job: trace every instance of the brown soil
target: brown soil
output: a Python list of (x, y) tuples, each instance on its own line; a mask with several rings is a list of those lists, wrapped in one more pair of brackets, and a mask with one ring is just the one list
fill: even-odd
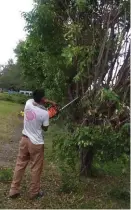
[(15, 163), (18, 151), (19, 142), (21, 137), (22, 129), (22, 123), (19, 124), (21, 125), (19, 125), (15, 128), (12, 136), (11, 137), (10, 141), (7, 143), (2, 142), (1, 144), (0, 151), (0, 167), (9, 167), (14, 165)]

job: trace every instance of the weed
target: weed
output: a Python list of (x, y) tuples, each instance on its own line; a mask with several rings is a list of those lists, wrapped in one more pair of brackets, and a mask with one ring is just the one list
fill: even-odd
[(110, 191), (109, 194), (113, 199), (122, 200), (126, 202), (129, 202), (130, 200), (130, 193), (126, 190), (128, 189), (120, 189), (120, 186), (119, 188), (115, 188)]
[(121, 176), (123, 174), (127, 174), (129, 171), (129, 161), (128, 161), (125, 163), (122, 162), (120, 157), (118, 160), (113, 162), (114, 161), (110, 161), (103, 163), (102, 162), (98, 163), (98, 162), (94, 164), (95, 170), (98, 171), (99, 174), (115, 176)]
[(70, 175), (72, 174), (62, 174), (61, 182), (62, 182), (60, 187), (60, 191), (66, 193), (76, 192), (78, 189), (78, 180), (73, 176)]
[(2, 169), (1, 167), (0, 172), (0, 182), (7, 182), (12, 180), (12, 169), (8, 168), (4, 168)]

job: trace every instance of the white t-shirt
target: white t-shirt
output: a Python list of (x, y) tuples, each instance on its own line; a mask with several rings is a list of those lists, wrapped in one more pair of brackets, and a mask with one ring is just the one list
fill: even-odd
[(45, 126), (49, 126), (49, 115), (47, 111), (34, 105), (33, 104), (34, 100), (33, 99), (29, 99), (26, 103), (24, 111), (24, 128), (22, 132), (22, 134), (26, 135), (31, 141), (34, 144), (44, 144), (44, 140), (43, 135), (42, 125)]

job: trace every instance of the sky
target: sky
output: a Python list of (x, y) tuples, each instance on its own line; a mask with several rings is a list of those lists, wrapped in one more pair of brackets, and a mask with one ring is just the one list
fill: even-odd
[(24, 30), (25, 22), (23, 18), (21, 16), (21, 12), (27, 12), (31, 10), (33, 6), (33, 0), (0, 0), (0, 65), (6, 64), (9, 59), (12, 58), (13, 60), (15, 59), (15, 55), (13, 51), (19, 41), (20, 40), (24, 40), (26, 35), (26, 34)]

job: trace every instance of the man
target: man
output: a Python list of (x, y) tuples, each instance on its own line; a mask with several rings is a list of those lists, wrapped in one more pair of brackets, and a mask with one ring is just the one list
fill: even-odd
[(31, 168), (31, 184), (29, 194), (31, 199), (38, 197), (42, 197), (43, 193), (40, 189), (40, 176), (43, 168), (44, 148), (44, 141), (43, 137), (42, 130), (47, 131), (49, 124), (49, 117), (48, 113), (43, 105), (46, 103), (50, 103), (54, 105), (55, 103), (46, 99), (45, 99), (43, 90), (35, 90), (33, 94), (33, 99), (29, 99), (26, 103), (24, 111), (24, 128), (22, 134), (22, 138), (19, 145), (19, 151), (18, 155), (15, 169), (10, 191), (9, 194), (10, 198), (15, 198), (19, 196), (20, 194), (20, 185), (25, 169), (29, 162), (30, 162)]

